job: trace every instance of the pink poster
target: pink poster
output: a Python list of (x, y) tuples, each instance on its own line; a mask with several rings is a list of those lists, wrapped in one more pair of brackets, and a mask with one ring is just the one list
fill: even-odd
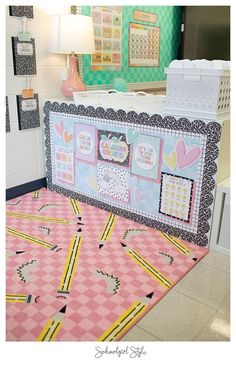
[(80, 160), (85, 161), (92, 164), (96, 163), (96, 144), (97, 146), (96, 128), (92, 126), (81, 124), (76, 124), (76, 158)]

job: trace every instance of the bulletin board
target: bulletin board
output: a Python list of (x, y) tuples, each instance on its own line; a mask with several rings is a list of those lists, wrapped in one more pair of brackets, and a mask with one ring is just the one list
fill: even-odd
[[(180, 43), (181, 31), (181, 23), (182, 19), (181, 14), (181, 7), (177, 6), (122, 6), (122, 43), (121, 68), (117, 69), (92, 69), (91, 60), (91, 55), (83, 55), (83, 80), (87, 86), (102, 85), (111, 85), (115, 77), (119, 77), (123, 78), (129, 83), (138, 83), (155, 82), (166, 79), (165, 69), (173, 59), (177, 58), (178, 51)], [(156, 14), (156, 22), (151, 24), (144, 21), (138, 20), (139, 24), (159, 27), (160, 31), (160, 40), (159, 65), (154, 67), (146, 66), (133, 67), (129, 65), (129, 22), (136, 22), (134, 15), (134, 10), (138, 10), (145, 12)], [(92, 13), (91, 7), (87, 6), (82, 6), (82, 14), (87, 15), (91, 15)]]
[(211, 217), (211, 207), (213, 200), (212, 191), (215, 185), (214, 177), (217, 169), (215, 161), (219, 152), (217, 145), (219, 141), (221, 132), (221, 125), (216, 122), (205, 123), (199, 120), (191, 122), (184, 118), (177, 120), (171, 116), (163, 118), (159, 115), (150, 116), (145, 113), (127, 112), (120, 110), (116, 112), (112, 109), (108, 109), (79, 106), (46, 102), (45, 106), (46, 160), (48, 188), (76, 198), (80, 200), (131, 219), (192, 242), (202, 246), (207, 245), (210, 226), (208, 221)]

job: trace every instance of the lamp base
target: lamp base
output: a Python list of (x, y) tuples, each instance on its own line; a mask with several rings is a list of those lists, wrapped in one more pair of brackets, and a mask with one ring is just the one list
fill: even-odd
[(85, 85), (82, 81), (77, 71), (77, 57), (76, 57), (72, 55), (69, 59), (69, 70), (68, 74), (67, 79), (62, 82), (61, 91), (63, 95), (67, 98), (73, 98), (73, 92), (79, 91), (83, 91), (87, 90), (86, 86)]

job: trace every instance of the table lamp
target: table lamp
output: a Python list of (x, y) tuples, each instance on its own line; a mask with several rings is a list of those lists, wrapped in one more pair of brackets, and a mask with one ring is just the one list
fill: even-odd
[(92, 17), (87, 16), (80, 14), (65, 14), (61, 15), (56, 15), (52, 16), (52, 25), (51, 42), (50, 51), (52, 52), (70, 55), (69, 60), (69, 68), (67, 76), (67, 79), (62, 82), (61, 91), (64, 96), (68, 98), (73, 97), (73, 92), (86, 90), (86, 86), (82, 81), (78, 73), (77, 66), (77, 58), (74, 54), (89, 54), (95, 52), (94, 37), (93, 24)]

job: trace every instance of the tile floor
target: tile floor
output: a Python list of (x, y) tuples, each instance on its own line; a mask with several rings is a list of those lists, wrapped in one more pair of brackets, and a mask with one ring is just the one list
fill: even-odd
[(230, 341), (230, 257), (214, 251), (210, 251), (201, 261), (198, 265), (191, 270), (159, 303), (124, 336), (120, 341), (222, 341)]

